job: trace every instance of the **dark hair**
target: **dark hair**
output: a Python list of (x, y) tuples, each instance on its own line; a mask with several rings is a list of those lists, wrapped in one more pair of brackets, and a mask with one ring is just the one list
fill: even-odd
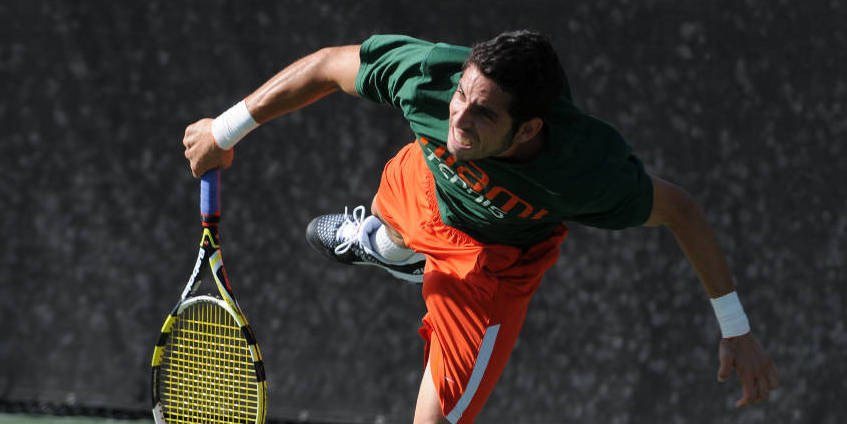
[(462, 68), (466, 69), (471, 65), (476, 66), (481, 73), (492, 80), (503, 90), (513, 96), (509, 107), (509, 112), (516, 126), (534, 117), (544, 118), (552, 108), (564, 85), (565, 75), (556, 53), (547, 37), (537, 32), (526, 30), (521, 30), (502, 33), (490, 40), (474, 45)]

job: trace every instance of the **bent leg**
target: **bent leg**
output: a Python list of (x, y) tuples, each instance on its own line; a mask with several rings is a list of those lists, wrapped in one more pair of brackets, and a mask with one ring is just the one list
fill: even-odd
[(400, 247), (407, 248), (405, 241), (400, 232), (387, 223), (385, 219), (383, 219), (380, 213), (379, 209), (377, 205), (377, 197), (375, 194), (371, 207), (371, 213), (379, 219), (382, 223), (389, 237), (394, 243)]

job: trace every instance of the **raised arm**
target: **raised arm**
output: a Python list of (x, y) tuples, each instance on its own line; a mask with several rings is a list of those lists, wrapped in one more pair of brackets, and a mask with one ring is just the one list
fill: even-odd
[(742, 384), (743, 397), (736, 402), (736, 407), (766, 399), (770, 391), (777, 388), (779, 384), (777, 371), (773, 363), (750, 331), (746, 316), (738, 300), (729, 268), (713, 231), (706, 220), (704, 212), (688, 193), (677, 186), (651, 175), (654, 189), (653, 210), (645, 226), (665, 226), (669, 228), (694, 269), (712, 301), (724, 336), (720, 342), (718, 380), (723, 382), (730, 377), (734, 369)]
[(230, 166), (233, 157), (232, 146), (255, 127), (277, 117), (306, 106), (331, 93), (339, 90), (356, 96), (355, 82), (359, 66), (359, 45), (350, 45), (339, 47), (328, 47), (306, 56), (286, 67), (263, 84), (246, 98), (215, 119), (203, 118), (187, 127), (184, 136), (185, 156), (189, 162), (192, 174), (197, 178), (210, 168)]
[(340, 90), (351, 95), (358, 96), (355, 86), (355, 82), (359, 66), (359, 45), (324, 48), (295, 62), (279, 72), (246, 98), (247, 110), (260, 125), (276, 117), (306, 106), (331, 93)]

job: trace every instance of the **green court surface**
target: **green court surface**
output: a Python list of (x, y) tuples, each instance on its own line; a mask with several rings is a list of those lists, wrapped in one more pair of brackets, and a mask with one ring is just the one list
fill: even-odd
[(68, 417), (44, 415), (22, 414), (0, 414), (0, 424), (153, 424), (153, 419), (122, 419), (108, 418), (86, 417)]

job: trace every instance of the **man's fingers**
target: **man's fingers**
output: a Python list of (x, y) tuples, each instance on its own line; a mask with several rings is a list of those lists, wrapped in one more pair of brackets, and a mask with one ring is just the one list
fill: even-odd
[(717, 378), (719, 382), (724, 382), (732, 376), (732, 371), (734, 367), (734, 354), (728, 344), (722, 341), (719, 347), (719, 359), (720, 363)]
[(768, 399), (770, 391), (776, 388), (768, 378), (758, 378), (751, 382), (747, 382), (742, 385), (742, 398), (735, 403), (736, 407), (742, 407), (746, 405), (766, 400)]
[(736, 402), (736, 407), (740, 407), (744, 406), (748, 404), (755, 399), (757, 388), (755, 381), (752, 380), (752, 378), (742, 377), (742, 398)]
[(225, 151), (223, 155), (222, 164), (223, 168), (225, 169), (229, 168), (232, 164), (234, 156), (234, 149), (230, 149), (230, 150)]
[(197, 172), (196, 164), (197, 163), (189, 158), (189, 166), (191, 173), (194, 178), (198, 178), (199, 176)]
[(727, 380), (731, 377), (732, 373), (732, 364), (731, 360), (725, 360), (727, 361), (722, 360), (718, 371), (717, 378), (719, 382), (723, 382)]
[(749, 334), (735, 338), (721, 340), (719, 347), (720, 368), (718, 372), (718, 381), (724, 381), (732, 375), (733, 371), (738, 375), (742, 388), (742, 397), (736, 401), (735, 406), (740, 407), (768, 399), (769, 392), (779, 387), (779, 377), (774, 363), (770, 360), (756, 340)]
[(758, 389), (757, 396), (754, 400), (755, 402), (766, 400), (768, 397), (769, 390), (768, 383), (767, 379), (757, 379), (757, 387)]
[(199, 131), (201, 131), (200, 126), (202, 120), (201, 120), (187, 126), (184, 133), (183, 140), (183, 144), (188, 150), (191, 146), (195, 144), (197, 135), (195, 134)]
[[(741, 407), (750, 404), (762, 401), (767, 399), (769, 391), (768, 386), (768, 382), (764, 379), (757, 379), (753, 382), (744, 386), (744, 396), (736, 404), (737, 407)], [(748, 389), (749, 386), (749, 393)]]
[(184, 155), (188, 161), (192, 176), (198, 178), (207, 171), (215, 167), (221, 167), (226, 168), (230, 166), (232, 161), (232, 152), (223, 152), (216, 145), (214, 139), (211, 134), (211, 125), (212, 119), (208, 118), (204, 118), (186, 127), (182, 144), (185, 146)]

